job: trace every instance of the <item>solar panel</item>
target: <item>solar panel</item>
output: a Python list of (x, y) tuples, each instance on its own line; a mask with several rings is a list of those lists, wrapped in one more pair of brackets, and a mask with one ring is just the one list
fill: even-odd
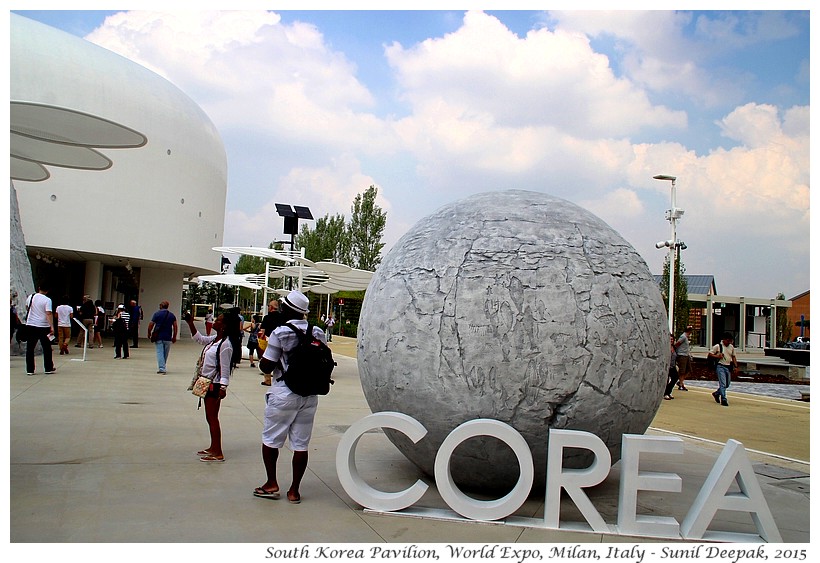
[(313, 220), (313, 217), (308, 207), (300, 206), (293, 206), (295, 210), (297, 218)]
[(297, 215), (293, 210), (290, 205), (286, 204), (275, 203), (276, 210), (279, 216), (286, 217), (296, 217)]

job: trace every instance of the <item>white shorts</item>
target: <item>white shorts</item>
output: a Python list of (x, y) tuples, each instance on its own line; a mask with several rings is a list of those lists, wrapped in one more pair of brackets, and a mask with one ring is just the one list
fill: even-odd
[(318, 396), (303, 397), (290, 391), (283, 382), (276, 382), (266, 396), (266, 402), (264, 424), (262, 439), (263, 444), (272, 448), (282, 448), (288, 438), (292, 451), (306, 451), (312, 434), (313, 425), (318, 403)]

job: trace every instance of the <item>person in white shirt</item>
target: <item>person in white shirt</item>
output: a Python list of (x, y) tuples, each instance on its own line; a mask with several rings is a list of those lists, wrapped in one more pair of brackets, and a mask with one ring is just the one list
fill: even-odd
[(69, 300), (68, 296), (63, 296), (60, 300), (60, 305), (56, 308), (56, 312), (58, 323), (58, 342), (60, 351), (60, 355), (69, 354), (69, 348), (68, 344), (71, 339), (71, 325), (73, 317), (73, 309), (69, 304)]
[[(312, 395), (305, 397), (291, 391), (281, 377), (287, 368), (289, 353), (299, 344), (299, 338), (288, 326), (279, 326), (268, 339), (268, 345), (259, 362), (261, 372), (274, 375), (276, 380), (266, 394), (266, 403), (262, 437), (262, 456), (266, 474), (266, 481), (252, 492), (258, 498), (275, 499), (280, 497), (276, 468), (280, 450), (288, 439), (292, 453), (292, 482), (287, 494), (287, 500), (294, 504), (302, 502), (299, 487), (308, 465), (308, 448), (318, 404), (318, 396)], [(309, 300), (303, 293), (293, 290), (283, 300), (280, 308), (283, 323), (289, 323), (304, 333), (310, 326), (305, 318), (309, 310)], [(323, 329), (314, 326), (312, 331), (315, 338), (324, 342), (325, 336)]]
[(43, 281), (38, 287), (38, 292), (29, 297), (27, 302), (28, 308), (26, 323), (27, 344), (26, 349), (26, 375), (34, 375), (35, 369), (35, 362), (34, 358), (36, 345), (39, 341), (42, 348), (45, 373), (50, 374), (55, 373), (51, 345), (51, 341), (54, 337), (52, 301), (47, 295), (50, 287)]
[(717, 360), (716, 373), (718, 381), (718, 389), (712, 395), (716, 402), (727, 407), (729, 406), (726, 396), (726, 390), (730, 386), (732, 373), (737, 369), (737, 361), (733, 344), (734, 338), (730, 332), (724, 332), (721, 342), (712, 347), (707, 356)]
[(204, 345), (200, 375), (211, 380), (210, 388), (204, 398), (206, 419), (209, 428), (210, 442), (208, 447), (197, 452), (202, 462), (223, 462), (225, 458), (222, 447), (219, 414), (221, 402), (226, 396), (231, 374), (235, 366), (233, 355), (234, 350), (241, 345), (240, 341), (241, 327), (238, 315), (229, 311), (219, 315), (213, 325), (214, 334), (207, 336), (199, 333), (194, 325), (192, 316), (187, 312), (183, 314), (183, 319), (188, 325), (194, 341)]

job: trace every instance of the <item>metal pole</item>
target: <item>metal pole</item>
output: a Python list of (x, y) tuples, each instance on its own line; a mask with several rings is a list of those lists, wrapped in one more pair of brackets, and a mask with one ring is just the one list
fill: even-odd
[[(303, 289), (303, 262), (299, 260), (299, 269), (298, 286), (298, 290), (301, 292)], [(304, 259), (305, 257), (305, 248), (301, 246), (300, 251), (300, 257)]]
[(266, 259), (265, 264), (265, 279), (263, 289), (263, 301), (262, 308), (264, 312), (267, 312), (268, 298), (269, 273), (269, 268), (270, 264)]
[(669, 326), (669, 331), (674, 337), (674, 317), (675, 277), (675, 271), (676, 257), (675, 250), (677, 245), (676, 230), (676, 179), (671, 179), (671, 206), (670, 215), (671, 231), (670, 262), (669, 289), (668, 318)]

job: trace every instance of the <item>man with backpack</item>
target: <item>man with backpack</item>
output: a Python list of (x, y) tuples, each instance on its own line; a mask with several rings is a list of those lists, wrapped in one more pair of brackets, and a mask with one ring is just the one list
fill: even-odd
[(265, 466), (267, 481), (253, 491), (255, 497), (273, 499), (281, 497), (276, 474), (276, 466), (280, 449), (288, 438), (293, 453), (292, 466), (292, 483), (287, 493), (287, 499), (294, 504), (301, 502), (299, 486), (308, 464), (308, 446), (311, 436), (318, 403), (318, 394), (326, 394), (329, 390), (332, 358), (326, 344), (324, 330), (310, 325), (305, 318), (309, 310), (309, 299), (299, 291), (291, 291), (282, 301), (280, 311), (283, 325), (276, 328), (269, 337), (267, 347), (259, 362), (260, 370), (267, 375), (272, 373), (275, 381), (267, 392), (262, 441), (262, 458)]
[(707, 357), (717, 361), (716, 368), (716, 373), (718, 381), (718, 389), (712, 395), (716, 402), (724, 406), (729, 406), (726, 396), (726, 390), (729, 386), (731, 381), (731, 375), (737, 367), (737, 361), (733, 344), (733, 335), (729, 332), (725, 332), (722, 336), (722, 340), (710, 349)]

